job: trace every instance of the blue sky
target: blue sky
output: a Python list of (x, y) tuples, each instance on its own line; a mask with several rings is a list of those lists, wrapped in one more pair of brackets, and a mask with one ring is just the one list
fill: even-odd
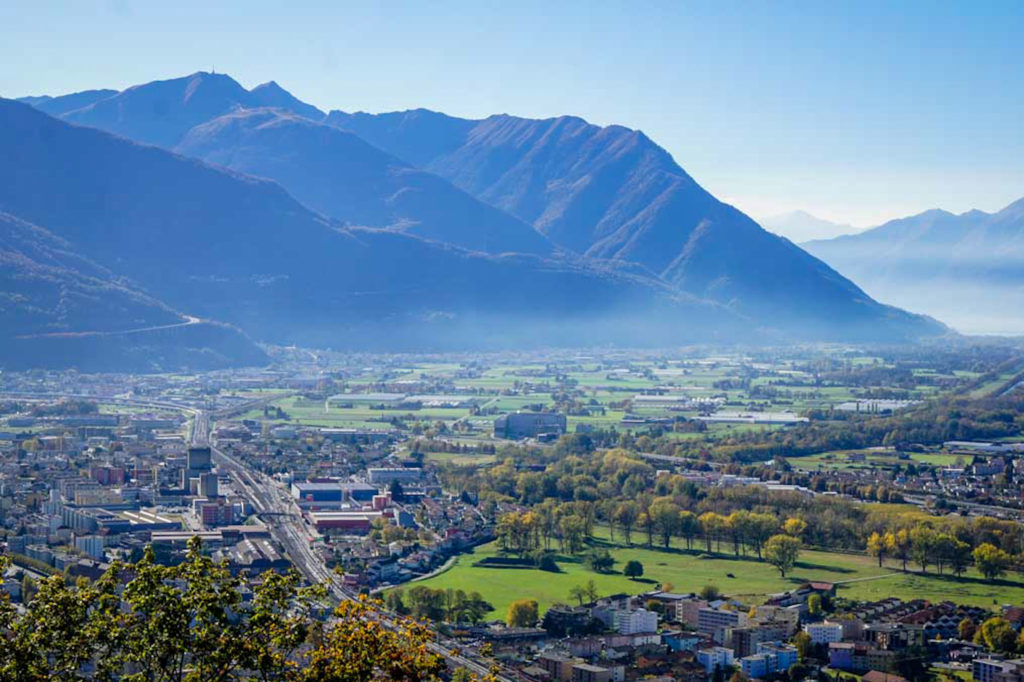
[(135, 2), (128, 0), (33, 2), (0, 3), (0, 95), (8, 97), (127, 85), (214, 68), (250, 86), (272, 79), (323, 109), (382, 111), (422, 106), (472, 118), (500, 112), (536, 117), (573, 113), (600, 124), (617, 123), (644, 130), (710, 191), (757, 217), (800, 208), (829, 219), (865, 226), (932, 207), (994, 210), (1024, 195), (1024, 8), (1023, 2), (615, 2), (445, 2), (352, 4), (341, 2)]

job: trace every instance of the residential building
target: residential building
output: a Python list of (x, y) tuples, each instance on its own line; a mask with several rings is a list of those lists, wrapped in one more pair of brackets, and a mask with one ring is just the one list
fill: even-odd
[(575, 663), (572, 668), (572, 682), (612, 682), (613, 678), (613, 674), (611, 669), (586, 663)]
[(658, 624), (658, 613), (644, 609), (637, 609), (629, 611), (616, 611), (614, 615), (614, 629), (621, 634), (629, 635), (643, 633), (656, 632)]
[(698, 610), (698, 621), (697, 628), (699, 632), (709, 634), (718, 643), (725, 642), (724, 633), (726, 628), (741, 626), (746, 624), (747, 618), (746, 614), (737, 610), (733, 610), (705, 607)]
[(803, 631), (808, 634), (811, 640), (815, 644), (826, 644), (834, 642), (840, 642), (843, 638), (843, 628), (841, 624), (826, 622), (810, 623), (803, 625)]
[(704, 669), (707, 674), (712, 675), (717, 667), (724, 670), (734, 664), (734, 655), (732, 650), (725, 647), (717, 646), (706, 649), (699, 650), (696, 657), (698, 662)]
[(736, 657), (740, 658), (756, 654), (758, 644), (784, 641), (789, 638), (789, 629), (787, 623), (767, 623), (759, 625), (751, 625), (735, 628), (726, 628), (724, 645), (732, 648)]

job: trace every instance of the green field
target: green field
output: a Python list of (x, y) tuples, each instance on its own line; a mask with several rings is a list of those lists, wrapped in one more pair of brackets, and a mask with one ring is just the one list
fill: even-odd
[[(738, 559), (724, 553), (708, 557), (698, 550), (687, 552), (674, 547), (667, 551), (596, 540), (595, 545), (610, 548), (616, 561), (613, 574), (597, 574), (577, 559), (559, 558), (560, 573), (555, 573), (526, 568), (498, 568), (473, 565), (483, 559), (500, 555), (496, 543), (487, 544), (457, 558), (453, 566), (444, 573), (419, 583), (434, 588), (453, 588), (480, 592), (495, 608), (494, 617), (503, 617), (509, 603), (517, 599), (530, 598), (539, 600), (541, 612), (553, 603), (568, 602), (570, 588), (593, 579), (601, 596), (622, 592), (637, 593), (655, 589), (663, 582), (671, 583), (676, 592), (699, 591), (704, 585), (715, 584), (726, 594), (750, 604), (761, 602), (766, 595), (786, 590), (810, 580), (839, 583), (838, 596), (858, 600), (876, 600), (891, 596), (907, 599), (919, 598), (991, 607), (1003, 603), (1024, 604), (1024, 585), (1015, 579), (990, 583), (972, 573), (961, 579), (934, 575), (903, 574), (893, 561), (880, 569), (874, 559), (867, 556), (804, 550), (793, 572), (783, 580), (775, 568), (751, 557)], [(634, 559), (644, 564), (644, 577), (634, 582), (620, 573), (625, 562)], [(634, 533), (634, 543), (645, 539)]]
[(495, 463), (496, 459), (495, 455), (471, 453), (439, 452), (431, 452), (424, 455), (427, 461), (443, 464), (453, 464), (459, 466), (478, 466)]
[[(908, 463), (927, 464), (934, 466), (954, 466), (958, 460), (964, 460), (963, 456), (945, 453), (911, 453), (908, 459), (901, 459), (893, 452), (868, 449), (863, 450), (837, 451), (804, 456), (796, 456), (787, 458), (791, 465), (798, 469), (807, 470), (830, 469), (834, 470), (879, 467), (892, 467), (898, 465), (905, 467)], [(847, 456), (852, 453), (861, 453), (865, 455), (865, 461), (850, 461)]]

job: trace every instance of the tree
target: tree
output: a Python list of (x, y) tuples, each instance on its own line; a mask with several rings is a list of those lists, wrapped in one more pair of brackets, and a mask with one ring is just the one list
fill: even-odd
[(1000, 617), (993, 617), (984, 622), (978, 627), (974, 637), (974, 642), (984, 646), (991, 651), (1005, 653), (1013, 651), (1016, 644), (1016, 633), (1008, 621)]
[[(778, 519), (773, 514), (760, 513), (750, 514), (749, 525), (749, 538), (754, 547), (759, 558), (762, 558), (762, 548), (767, 540), (777, 532), (779, 525)], [(795, 538), (799, 544), (799, 539)]]
[(966, 641), (970, 641), (974, 638), (977, 628), (975, 623), (969, 618), (965, 617), (958, 625), (958, 634), (960, 639)]
[(721, 593), (718, 587), (713, 584), (706, 584), (701, 588), (700, 595), (701, 599), (708, 601), (713, 601), (718, 599)]
[(705, 539), (707, 552), (711, 553), (712, 549), (711, 545), (712, 541), (719, 533), (723, 524), (723, 517), (715, 512), (706, 512), (700, 515), (699, 520), (701, 531)]
[(429, 648), (433, 635), (428, 627), (406, 619), (397, 620), (393, 628), (374, 627), (375, 620), (371, 619), (372, 603), (365, 600), (353, 601), (345, 600), (336, 609), (335, 618), (322, 635), (322, 643), (314, 649), (302, 674), (303, 682), (333, 682), (340, 680), (390, 679), (417, 682), (434, 679), (447, 669), (444, 659)]
[(627, 545), (631, 545), (631, 537), (632, 531), (637, 522), (638, 511), (635, 503), (631, 501), (627, 501), (619, 504), (615, 509), (612, 515), (622, 530)]
[(393, 679), (411, 682), (436, 678), (445, 668), (444, 660), (428, 648), (433, 635), (427, 627), (399, 616), (389, 616), (389, 627), (380, 627), (380, 602), (344, 601), (326, 624), (314, 614), (327, 592), (321, 588), (300, 588), (299, 574), (267, 572), (254, 584), (203, 554), (199, 540), (190, 541), (184, 562), (174, 567), (155, 563), (152, 549), (145, 550), (140, 561), (130, 564), (117, 563), (95, 582), (68, 583), (60, 574), (41, 581), (39, 592), (20, 615), (11, 608), (7, 595), (0, 595), (0, 631), (5, 635), (0, 651), (0, 680), (80, 680), (88, 669), (89, 678), (103, 682), (149, 680), (170, 682), (258, 680), (292, 682), (333, 682), (337, 680)]
[(822, 599), (820, 594), (816, 593), (812, 593), (808, 598), (807, 603), (808, 613), (813, 616), (817, 616), (821, 614), (822, 610)]
[(782, 577), (793, 568), (799, 556), (801, 544), (799, 539), (787, 535), (774, 535), (765, 543), (764, 552), (765, 559), (779, 570)]
[(559, 572), (560, 570), (554, 557), (545, 551), (540, 557), (537, 563), (539, 569), (550, 572)]
[(506, 622), (509, 627), (533, 627), (539, 619), (538, 608), (538, 601), (530, 599), (516, 600), (509, 605), (506, 618)]
[(584, 604), (587, 594), (586, 590), (582, 585), (577, 585), (570, 588), (569, 595), (570, 599), (576, 599), (580, 607)]
[(634, 580), (642, 576), (645, 571), (641, 562), (636, 560), (629, 560), (624, 567), (624, 575)]
[(807, 527), (807, 523), (802, 519), (794, 517), (786, 520), (783, 526), (783, 532), (788, 535), (801, 539)]
[(700, 532), (700, 523), (696, 514), (690, 511), (682, 511), (679, 516), (678, 531), (685, 540), (687, 549), (692, 549), (694, 537)]
[(884, 559), (888, 550), (888, 546), (886, 542), (885, 536), (877, 532), (873, 532), (867, 540), (866, 549), (869, 555), (877, 557), (879, 567), (882, 567)]
[(399, 589), (388, 592), (385, 596), (385, 606), (391, 611), (397, 614), (402, 615), (408, 613), (402, 597), (402, 590)]
[(613, 557), (607, 549), (599, 549), (591, 552), (587, 555), (586, 562), (589, 567), (594, 571), (600, 573), (608, 573), (613, 567), (615, 562)]
[(972, 556), (970, 545), (965, 542), (953, 538), (948, 559), (951, 570), (959, 577), (963, 575), (970, 563)]
[(559, 525), (562, 537), (563, 549), (571, 554), (577, 554), (582, 550), (584, 542), (584, 530), (585, 526), (584, 521), (581, 517), (574, 515), (564, 516)]
[(924, 526), (918, 526), (911, 533), (911, 554), (914, 560), (920, 567), (923, 572), (927, 572), (927, 567), (931, 564), (932, 555), (935, 539), (935, 533), (931, 528)]
[(1011, 558), (1009, 554), (989, 543), (983, 543), (974, 549), (973, 556), (975, 564), (978, 569), (987, 579), (991, 580), (1003, 574), (1011, 563)]
[(473, 675), (469, 670), (463, 667), (461, 667), (452, 672), (451, 682), (474, 682), (476, 678)]
[(672, 536), (677, 533), (681, 508), (674, 503), (668, 500), (657, 500), (652, 504), (648, 510), (648, 515), (652, 520), (661, 538), (664, 547), (668, 549)]
[(813, 643), (809, 634), (802, 631), (796, 634), (793, 638), (793, 643), (798, 652), (799, 660), (804, 663), (810, 656), (813, 649)]
[(646, 512), (639, 512), (637, 520), (637, 524), (644, 529), (647, 539), (647, 546), (650, 547), (653, 545), (653, 540), (655, 528), (655, 524), (653, 518)]
[(893, 541), (891, 544), (894, 554), (902, 561), (902, 571), (907, 572), (907, 563), (911, 555), (912, 542), (910, 532), (906, 529), (902, 529), (893, 534)]

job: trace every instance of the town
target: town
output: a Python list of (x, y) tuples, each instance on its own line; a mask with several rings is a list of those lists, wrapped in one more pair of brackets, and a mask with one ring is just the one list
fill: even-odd
[[(852, 675), (876, 682), (971, 676), (979, 682), (1019, 680), (1024, 665), (1012, 658), (1024, 617), (1024, 583), (1006, 576), (1022, 569), (1021, 488), (1013, 467), (1024, 445), (1018, 413), (1008, 412), (1024, 369), (1013, 349), (995, 347), (911, 357), (825, 348), (742, 355), (611, 353), (457, 357), (349, 356), (280, 349), (273, 368), (186, 375), (84, 375), (65, 371), (0, 374), (0, 529), (7, 566), (2, 589), (18, 609), (30, 603), (40, 583), (55, 574), (96, 582), (117, 562), (137, 561), (147, 550), (167, 566), (182, 562), (196, 538), (204, 552), (239, 576), (298, 571), (308, 584), (328, 584), (333, 595), (374, 595), (389, 613), (426, 620), (470, 672), (524, 680), (739, 679), (839, 679)], [(945, 420), (934, 412), (956, 407), (957, 424), (940, 432), (915, 425)]]

